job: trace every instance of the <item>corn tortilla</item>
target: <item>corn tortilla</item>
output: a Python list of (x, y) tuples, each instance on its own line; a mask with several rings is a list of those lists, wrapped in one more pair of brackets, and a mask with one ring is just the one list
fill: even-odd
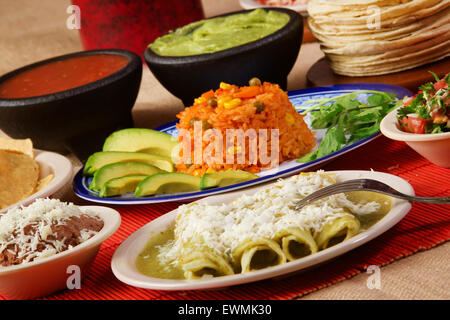
[[(308, 7), (308, 24), (312, 32), (319, 41), (322, 49), (334, 73), (346, 76), (370, 76), (387, 74), (403, 71), (443, 59), (450, 56), (450, 0), (365, 0), (361, 1), (339, 0), (335, 1), (317, 0), (311, 0)], [(375, 20), (374, 13), (369, 6), (377, 6), (379, 14)], [(378, 21), (379, 25), (372, 25)]]
[(16, 139), (4, 138), (0, 137), (0, 150), (4, 150), (9, 151), (26, 154), (27, 155), (33, 159), (34, 159), (34, 157), (33, 144), (31, 139)]
[(54, 176), (53, 174), (49, 174), (49, 175), (39, 180), (37, 185), (36, 188), (35, 192), (37, 192), (43, 189), (48, 185), (49, 185), (52, 180), (53, 180)]
[(35, 192), (39, 177), (39, 165), (30, 156), (26, 154), (0, 150), (0, 209), (5, 208), (26, 198)]

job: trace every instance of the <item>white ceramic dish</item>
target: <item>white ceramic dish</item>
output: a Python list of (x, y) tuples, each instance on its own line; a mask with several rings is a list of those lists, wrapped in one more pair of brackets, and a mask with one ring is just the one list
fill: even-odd
[[(306, 3), (307, 4), (289, 5), (290, 4), (283, 5), (279, 5), (276, 7), (281, 7), (293, 10), (305, 16), (308, 16), (307, 9), (308, 4)], [(262, 7), (270, 7), (270, 5), (264, 5), (257, 2), (253, 0), (240, 0), (240, 4), (242, 8), (247, 9), (254, 9)], [(286, 1), (284, 2), (288, 3), (291, 1)]]
[(88, 210), (96, 213), (104, 220), (104, 226), (95, 236), (75, 247), (44, 259), (18, 265), (5, 267), (0, 267), (0, 294), (11, 299), (29, 299), (44, 296), (63, 289), (68, 288), (67, 283), (74, 283), (68, 278), (75, 273), (69, 266), (79, 267), (82, 276), (86, 274), (87, 269), (95, 257), (102, 243), (115, 233), (120, 225), (121, 219), (120, 214), (115, 210), (106, 207), (94, 206), (83, 206), (79, 208), (84, 212)]
[[(392, 227), (406, 215), (411, 207), (409, 202), (397, 199), (393, 199), (392, 209), (387, 215), (369, 229), (344, 242), (309, 256), (281, 265), (243, 274), (239, 274), (208, 279), (194, 280), (173, 280), (148, 277), (138, 272), (135, 265), (136, 258), (149, 240), (151, 236), (172, 226), (177, 212), (172, 211), (158, 218), (139, 229), (123, 242), (116, 251), (113, 256), (111, 264), (113, 273), (121, 281), (132, 286), (149, 289), (164, 290), (183, 290), (206, 289), (226, 287), (281, 276), (313, 267), (345, 253), (375, 238)], [(399, 191), (414, 196), (414, 190), (408, 182), (396, 176), (380, 172), (366, 171), (334, 171), (337, 175), (337, 179), (341, 181), (358, 178), (370, 178), (385, 182)], [(242, 194), (254, 194), (260, 187), (247, 189), (236, 192), (208, 197), (198, 201), (217, 205), (230, 202)]]
[(57, 153), (39, 150), (34, 149), (35, 159), (39, 165), (40, 169), (40, 179), (44, 178), (50, 174), (53, 174), (54, 178), (52, 180), (46, 187), (23, 200), (8, 207), (0, 210), (0, 214), (15, 206), (25, 206), (39, 198), (44, 198), (52, 196), (58, 197), (58, 193), (70, 182), (73, 174), (73, 170), (71, 162), (65, 157)]
[(398, 127), (397, 112), (398, 108), (385, 116), (380, 124), (380, 132), (387, 137), (394, 140), (403, 141), (414, 150), (434, 164), (446, 168), (450, 168), (450, 132), (433, 134), (418, 134), (403, 132)]

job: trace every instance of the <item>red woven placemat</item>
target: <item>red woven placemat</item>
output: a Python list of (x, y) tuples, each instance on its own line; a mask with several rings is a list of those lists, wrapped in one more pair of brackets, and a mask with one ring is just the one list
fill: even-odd
[[(385, 265), (395, 260), (432, 247), (450, 239), (450, 207), (427, 204), (413, 204), (412, 210), (395, 226), (377, 238), (350, 252), (328, 263), (311, 270), (284, 278), (257, 282), (213, 291), (159, 291), (136, 288), (125, 284), (116, 279), (112, 273), (110, 263), (112, 255), (121, 242), (139, 228), (159, 216), (176, 208), (179, 203), (166, 203), (160, 204), (116, 207), (122, 214), (122, 224), (117, 233), (104, 243), (89, 272), (82, 284), (82, 288), (78, 290), (66, 290), (43, 299), (262, 299), (293, 299), (366, 271), (369, 265)], [(450, 170), (435, 166), (417, 154), (403, 143), (393, 141), (380, 137), (374, 141), (345, 155), (322, 168), (326, 170), (373, 170), (394, 174), (410, 182), (414, 188), (417, 195), (426, 196), (448, 196), (450, 192)]]

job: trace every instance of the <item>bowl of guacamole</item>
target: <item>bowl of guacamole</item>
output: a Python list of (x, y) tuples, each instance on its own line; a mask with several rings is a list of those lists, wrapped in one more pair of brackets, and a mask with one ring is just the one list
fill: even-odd
[(281, 88), (286, 89), (287, 85), (287, 76), (296, 61), (302, 41), (303, 29), (303, 22), (301, 17), (296, 11), (280, 8), (260, 8), (252, 10), (244, 10), (230, 13), (194, 22), (167, 33), (154, 40), (147, 48), (144, 53), (144, 58), (153, 74), (167, 90), (182, 100), (186, 107), (192, 105), (194, 98), (211, 89), (218, 87), (221, 82), (245, 85), (252, 77), (257, 77), (261, 80), (279, 84)]

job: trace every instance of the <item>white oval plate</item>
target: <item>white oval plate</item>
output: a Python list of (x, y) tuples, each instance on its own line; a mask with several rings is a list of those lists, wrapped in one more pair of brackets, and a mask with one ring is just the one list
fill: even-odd
[[(111, 263), (112, 270), (115, 276), (121, 281), (132, 286), (149, 289), (162, 290), (185, 290), (208, 289), (232, 286), (280, 276), (312, 267), (341, 255), (373, 239), (392, 227), (408, 213), (411, 207), (410, 203), (403, 200), (393, 199), (392, 208), (389, 213), (369, 229), (344, 242), (306, 257), (285, 264), (243, 274), (196, 280), (174, 280), (148, 277), (138, 272), (135, 265), (136, 258), (143, 249), (152, 235), (165, 230), (173, 225), (177, 212), (172, 211), (152, 221), (135, 232), (122, 243), (114, 253)], [(337, 174), (337, 180), (342, 181), (351, 179), (368, 178), (381, 181), (402, 192), (409, 195), (414, 195), (414, 190), (408, 182), (396, 176), (385, 173), (370, 171), (329, 171)], [(197, 202), (218, 205), (230, 202), (242, 194), (251, 195), (264, 186), (256, 187), (225, 194), (208, 197)]]
[(71, 180), (73, 173), (73, 168), (71, 162), (65, 157), (57, 153), (34, 149), (35, 161), (39, 164), (40, 172), (39, 180), (51, 174), (54, 176), (51, 182), (47, 186), (28, 197), (4, 209), (0, 210), (0, 214), (16, 206), (25, 206), (36, 200), (34, 199), (49, 197), (53, 195), (68, 185)]

